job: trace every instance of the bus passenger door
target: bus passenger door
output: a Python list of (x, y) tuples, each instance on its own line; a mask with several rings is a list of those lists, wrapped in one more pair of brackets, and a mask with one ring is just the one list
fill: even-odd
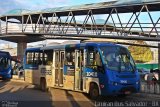
[(63, 77), (64, 81), (64, 87), (65, 89), (74, 90), (75, 88), (75, 49), (73, 48), (67, 48), (65, 52), (65, 57), (64, 72), (64, 79)]
[(82, 78), (82, 62), (83, 54), (81, 50), (76, 50), (75, 53), (75, 83), (74, 81), (75, 85), (75, 90), (82, 90), (82, 84), (83, 86), (82, 81), (83, 83)]
[(64, 51), (60, 51), (60, 59), (59, 64), (60, 62), (59, 71), (59, 86), (63, 86), (63, 72), (64, 58)]
[(64, 63), (63, 65), (64, 59), (64, 51), (55, 51), (55, 86), (63, 86), (63, 67)]
[(59, 56), (60, 58), (59, 51), (55, 51), (55, 86), (58, 86), (58, 81), (59, 83), (58, 78), (59, 66), (59, 58), (60, 60)]

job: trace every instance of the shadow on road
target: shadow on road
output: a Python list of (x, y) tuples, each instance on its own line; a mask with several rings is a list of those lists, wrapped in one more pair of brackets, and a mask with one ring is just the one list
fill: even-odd
[(5, 80), (4, 82), (4, 80), (0, 80), (0, 88), (1, 88), (9, 82), (9, 80)]
[(11, 107), (9, 106), (13, 106), (17, 107), (15, 106), (22, 107), (20, 106), (27, 107), (33, 107), (31, 106), (40, 107), (52, 107), (52, 99), (50, 95), (49, 94), (49, 93), (42, 92), (39, 90), (34, 89), (34, 86), (26, 83), (24, 82), (5, 81), (0, 81), (0, 106)]
[(80, 107), (80, 106), (76, 100), (75, 100), (73, 95), (68, 92), (70, 91), (65, 90), (66, 95), (68, 100), (70, 101), (72, 102), (70, 102), (72, 107)]
[(89, 101), (91, 100), (87, 98), (83, 93), (79, 92), (72, 91), (70, 90), (66, 90), (62, 89), (52, 88), (51, 91), (50, 90), (53, 100), (52, 98), (55, 107), (93, 107), (93, 105), (91, 101)]

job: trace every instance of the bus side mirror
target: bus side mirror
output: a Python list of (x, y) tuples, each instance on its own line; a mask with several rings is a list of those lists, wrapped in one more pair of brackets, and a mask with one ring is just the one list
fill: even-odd
[(11, 75), (13, 75), (13, 69), (11, 69)]

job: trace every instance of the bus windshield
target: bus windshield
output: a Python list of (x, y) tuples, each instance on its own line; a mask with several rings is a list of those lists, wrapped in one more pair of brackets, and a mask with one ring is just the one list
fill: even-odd
[(134, 72), (136, 68), (135, 65), (135, 64), (130, 54), (126, 48), (114, 46), (104, 46), (100, 47), (102, 54), (104, 62), (104, 63), (107, 67), (109, 69), (114, 71), (125, 72), (125, 71), (130, 72)]
[(0, 68), (2, 69), (6, 69), (7, 68), (9, 63), (8, 62), (8, 58), (7, 58), (0, 56)]

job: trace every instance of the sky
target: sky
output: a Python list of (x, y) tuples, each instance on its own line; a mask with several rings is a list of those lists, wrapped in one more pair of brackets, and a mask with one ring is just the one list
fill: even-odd
[[(48, 8), (53, 8), (58, 7), (69, 6), (85, 4), (93, 3), (104, 2), (111, 1), (115, 1), (113, 0), (0, 0), (0, 15), (2, 15), (6, 13), (11, 10), (16, 9), (21, 9), (34, 10), (32, 11), (36, 10), (40, 10)], [(122, 14), (121, 13), (122, 19), (121, 17), (122, 24), (124, 21), (125, 23), (127, 19), (128, 21), (130, 17), (127, 17), (132, 15), (133, 14), (129, 14), (126, 16)], [(151, 21), (147, 15), (145, 18), (143, 14), (141, 14), (143, 15), (139, 17), (142, 22), (147, 20), (148, 22), (152, 22)], [(17, 46), (15, 45), (17, 44), (13, 43), (0, 40), (0, 47), (4, 46), (4, 44), (8, 43), (13, 46)], [(153, 15), (156, 22), (159, 17), (159, 14), (155, 13), (152, 13), (152, 17)], [(104, 16), (97, 16), (97, 18), (106, 20), (105, 14)], [(46, 42), (37, 42), (40, 44), (44, 43)], [(36, 45), (38, 44), (36, 43), (31, 43)], [(117, 18), (117, 20), (115, 19), (117, 22), (118, 20)], [(148, 14), (146, 13), (144, 13), (144, 14)]]
[(35, 10), (40, 9), (51, 8), (65, 6), (79, 5), (82, 4), (94, 3), (108, 1), (113, 1), (111, 0), (0, 0), (0, 11), (1, 13), (5, 13), (7, 11), (14, 9), (24, 9)]
[[(111, 0), (0, 0), (0, 15), (4, 14), (9, 11), (15, 9), (20, 9), (35, 10), (39, 10), (49, 8), (68, 6), (77, 5), (83, 4), (94, 3), (109, 1), (113, 1)], [(13, 43), (0, 40), (0, 47), (4, 46), (4, 44), (8, 43), (13, 46), (17, 46), (15, 45), (17, 44)], [(43, 42), (37, 42), (40, 43), (45, 43)], [(31, 43), (34, 44), (38, 44), (36, 43)]]

